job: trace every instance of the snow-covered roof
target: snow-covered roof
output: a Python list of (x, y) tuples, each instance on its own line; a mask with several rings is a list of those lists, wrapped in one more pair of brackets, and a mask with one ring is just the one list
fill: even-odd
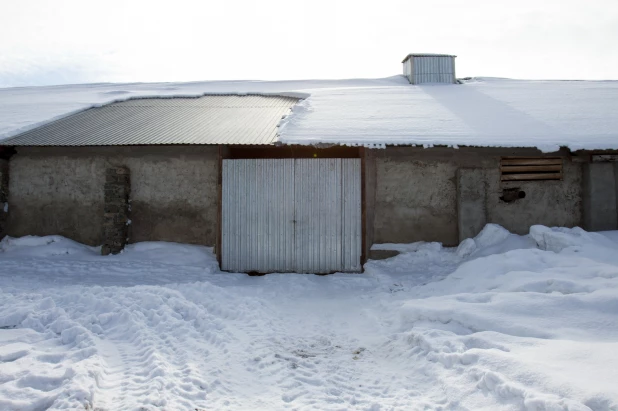
[(327, 143), (373, 147), (392, 145), (512, 147), (536, 147), (544, 151), (553, 151), (562, 146), (572, 149), (618, 149), (618, 81), (531, 81), (485, 78), (474, 79), (458, 85), (410, 85), (402, 75), (384, 79), (279, 81), (275, 82), (239, 81), (172, 83), (96, 84), (0, 89), (0, 138), (12, 136), (55, 119), (92, 106), (139, 96), (153, 96), (200, 95), (206, 93), (245, 94), (280, 94), (306, 98), (296, 105), (280, 126), (278, 140), (286, 144), (308, 144)]

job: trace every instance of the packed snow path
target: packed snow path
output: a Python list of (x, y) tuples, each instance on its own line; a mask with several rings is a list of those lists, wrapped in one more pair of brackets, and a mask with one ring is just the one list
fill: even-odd
[(0, 244), (0, 410), (88, 409), (93, 410), (271, 410), (282, 409), (351, 410), (414, 410), (418, 409), (471, 410), (618, 410), (618, 233), (587, 233), (582, 230), (534, 227), (530, 236), (515, 236), (491, 224), (475, 239), (464, 242), (457, 250), (430, 243), (385, 246), (403, 252), (397, 258), (367, 263), (364, 275), (272, 275), (257, 277), (219, 272), (210, 249), (166, 243), (143, 243), (130, 246), (121, 256), (99, 257), (96, 250), (60, 237), (5, 238)]

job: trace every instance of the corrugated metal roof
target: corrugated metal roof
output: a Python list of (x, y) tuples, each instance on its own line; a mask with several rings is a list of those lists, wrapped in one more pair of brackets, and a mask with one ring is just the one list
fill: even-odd
[(446, 54), (426, 53), (410, 53), (402, 60), (402, 64), (403, 63), (411, 57), (450, 57), (455, 58), (458, 56), (454, 55)]
[(279, 122), (300, 99), (291, 97), (255, 95), (209, 95), (196, 98), (142, 98), (113, 103), (101, 107), (91, 108), (28, 131), (1, 142), (3, 146), (91, 146), (181, 144), (234, 144), (257, 145), (270, 144), (276, 139)]

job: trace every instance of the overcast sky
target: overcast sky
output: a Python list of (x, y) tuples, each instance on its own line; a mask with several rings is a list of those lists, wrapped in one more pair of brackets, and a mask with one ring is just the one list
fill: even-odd
[(618, 79), (618, 0), (384, 0), (362, 1), (313, 0), (199, 1), (108, 0), (102, 1), (68, 0), (0, 0), (0, 87), (93, 82), (178, 81), (238, 79), (264, 79), (373, 78), (401, 74), (401, 59), (410, 52), (452, 53), (457, 55), (457, 77), (484, 76), (544, 79)]

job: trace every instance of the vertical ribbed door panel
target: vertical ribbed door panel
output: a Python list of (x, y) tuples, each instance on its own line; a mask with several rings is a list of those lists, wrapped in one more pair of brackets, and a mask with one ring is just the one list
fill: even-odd
[(222, 269), (227, 271), (246, 272), (291, 272), (295, 271), (294, 260), (294, 159), (244, 159), (242, 160), (224, 160), (222, 170), (223, 183), (222, 192)]
[(361, 270), (362, 225), (361, 220), (361, 182), (360, 159), (248, 159), (223, 161), (222, 216), (222, 269), (227, 271), (248, 272), (292, 272), (307, 273), (356, 272)]

